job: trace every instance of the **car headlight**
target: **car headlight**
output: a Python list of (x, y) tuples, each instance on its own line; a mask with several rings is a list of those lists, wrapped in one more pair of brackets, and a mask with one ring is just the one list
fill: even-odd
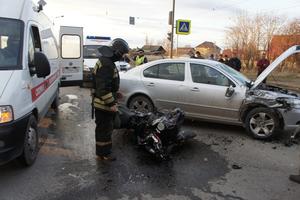
[(287, 105), (291, 108), (293, 108), (300, 109), (300, 99), (294, 98), (282, 98), (280, 97), (276, 99), (280, 104)]
[(300, 109), (300, 99), (291, 99), (291, 103), (290, 104), (292, 108), (295, 108)]
[(13, 121), (13, 110), (11, 106), (0, 106), (0, 124), (3, 123), (5, 123)]

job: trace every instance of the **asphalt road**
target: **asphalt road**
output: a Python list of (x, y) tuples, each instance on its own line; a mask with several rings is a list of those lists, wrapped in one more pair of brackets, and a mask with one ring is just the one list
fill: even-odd
[(113, 135), (113, 150), (118, 160), (111, 163), (96, 161), (95, 156), (94, 131), (95, 125), (90, 116), (90, 98), (88, 89), (71, 87), (61, 89), (61, 104), (57, 115), (52, 111), (40, 124), (40, 128), (43, 133), (49, 133), (41, 149), (36, 163), (31, 168), (24, 168), (16, 162), (12, 162), (0, 167), (0, 200), (39, 200), (118, 199), (122, 200), (141, 199), (145, 200), (174, 199), (196, 199), (211, 200), (218, 199), (241, 200), (245, 199), (254, 200), (300, 200), (300, 185), (289, 181), (287, 176), (299, 173), (300, 163), (300, 144), (287, 147), (283, 144), (284, 137), (268, 142), (254, 140), (246, 134), (242, 127), (231, 126), (197, 121), (186, 121), (182, 129), (194, 130), (197, 134), (196, 139), (173, 152), (171, 161), (158, 162), (153, 159), (145, 152), (137, 148), (132, 141), (129, 134), (122, 131), (115, 131)]

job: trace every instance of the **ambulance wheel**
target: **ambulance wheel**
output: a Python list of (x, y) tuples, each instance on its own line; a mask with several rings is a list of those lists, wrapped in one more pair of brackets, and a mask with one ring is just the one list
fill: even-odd
[(23, 148), (23, 152), (19, 159), (23, 165), (27, 166), (31, 166), (35, 161), (37, 157), (39, 146), (38, 148), (39, 141), (39, 137), (37, 129), (37, 121), (34, 115), (31, 115), (28, 122), (27, 129), (25, 133), (24, 144)]

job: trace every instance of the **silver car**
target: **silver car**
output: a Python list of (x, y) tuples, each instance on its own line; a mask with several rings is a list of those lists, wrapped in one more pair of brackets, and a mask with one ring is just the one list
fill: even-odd
[(297, 94), (278, 87), (265, 85), (261, 82), (285, 59), (292, 54), (300, 52), (300, 46), (293, 46), (279, 57), (253, 82), (240, 73), (221, 63), (209, 60), (199, 59), (167, 59), (154, 61), (134, 68), (121, 75), (120, 92), (124, 95), (120, 103), (124, 104), (131, 109), (147, 112), (155, 109), (170, 109), (175, 107), (179, 107), (185, 111), (187, 117), (230, 124), (243, 125), (246, 129), (253, 137), (261, 139), (269, 138), (280, 132), (287, 129), (291, 130), (300, 125), (300, 96)]

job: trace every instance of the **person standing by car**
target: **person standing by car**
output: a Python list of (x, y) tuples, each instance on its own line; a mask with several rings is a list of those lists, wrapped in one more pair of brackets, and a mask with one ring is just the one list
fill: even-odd
[(188, 52), (188, 56), (193, 59), (197, 58), (196, 57), (194, 51), (195, 50), (191, 50)]
[(218, 62), (224, 63), (225, 61), (222, 54), (220, 54), (219, 57)]
[(241, 62), (239, 58), (237, 57), (237, 53), (233, 53), (233, 57), (231, 59), (230, 57), (229, 63), (228, 63), (230, 67), (231, 67), (237, 71), (240, 71), (241, 69)]
[(199, 51), (196, 51), (196, 57), (194, 58), (200, 59), (204, 59), (204, 58)]
[[(258, 72), (257, 75), (258, 76), (269, 66), (270, 62), (266, 57), (266, 54), (264, 53), (263, 52), (260, 60), (258, 60), (257, 65)], [(263, 82), (264, 84), (266, 81), (266, 79), (264, 79)]]
[(122, 39), (118, 38), (113, 40), (110, 47), (106, 46), (99, 47), (99, 51), (101, 55), (95, 66), (93, 74), (94, 78), (94, 84), (93, 99), (92, 104), (95, 110), (96, 124), (95, 134), (96, 144), (96, 154), (99, 160), (103, 160), (114, 161), (115, 157), (111, 156), (112, 144), (112, 135), (114, 118), (117, 111), (116, 98), (117, 100), (117, 94), (119, 87), (120, 80), (118, 71), (114, 62), (118, 61), (122, 59), (123, 55), (129, 52), (129, 47), (126, 41)]
[(214, 55), (215, 54), (211, 54), (209, 57), (210, 60), (215, 60)]
[(224, 64), (228, 65), (229, 67), (229, 59), (227, 54), (225, 54), (224, 57)]
[(138, 55), (134, 57), (135, 66), (138, 66), (148, 62), (147, 58), (144, 54), (144, 50), (142, 49), (140, 49), (137, 51)]

